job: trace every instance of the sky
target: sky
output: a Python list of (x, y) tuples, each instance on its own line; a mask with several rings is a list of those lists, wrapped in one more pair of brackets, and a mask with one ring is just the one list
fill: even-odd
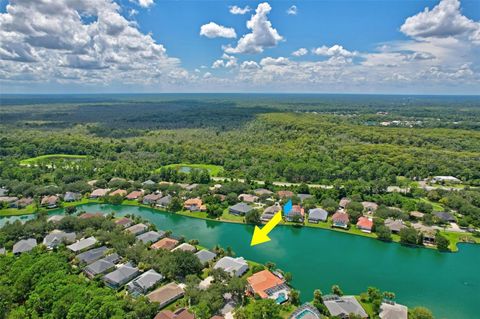
[(191, 0), (0, 0), (0, 93), (151, 93), (174, 92), (264, 92), (416, 94), (480, 94), (480, 0), (371, 0), (225, 1)]

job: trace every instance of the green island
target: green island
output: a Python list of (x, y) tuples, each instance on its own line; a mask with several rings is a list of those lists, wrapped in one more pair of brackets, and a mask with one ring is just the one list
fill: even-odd
[[(277, 267), (293, 276), (285, 283), (295, 293), (282, 303), (282, 296), (264, 299), (223, 289), (239, 284), (220, 274), (215, 274), (216, 291), (204, 296), (192, 287), (212, 273), (210, 267), (176, 275), (163, 268), (153, 269), (170, 280), (187, 287), (186, 296), (166, 307), (173, 311), (186, 308), (198, 318), (207, 318), (220, 313), (219, 292), (234, 294), (236, 318), (256, 318), (254, 313), (268, 310), (266, 317), (299, 318), (310, 311), (320, 318), (334, 316), (326, 305), (338, 301), (342, 294), (336, 287), (332, 294), (314, 293), (317, 288), (326, 293), (334, 285), (339, 285), (355, 298), (369, 317), (374, 318), (382, 311), (377, 304), (408, 305), (410, 318), (425, 318), (413, 312), (416, 306), (426, 306), (438, 317), (471, 318), (475, 310), (474, 296), (478, 295), (480, 278), (468, 261), (477, 259), (480, 240), (480, 110), (474, 98), (438, 99), (434, 97), (362, 96), (287, 95), (256, 98), (240, 95), (176, 95), (83, 97), (80, 103), (65, 97), (3, 97), (0, 106), (0, 225), (4, 225), (0, 238), (0, 248), (6, 248), (6, 257), (2, 257), (2, 297), (10, 301), (2, 305), (5, 318), (41, 317), (35, 289), (44, 289), (57, 279), (44, 274), (46, 282), (18, 288), (25, 296), (13, 295), (7, 290), (20, 275), (17, 268), (27, 268), (34, 272), (44, 263), (52, 263), (52, 274), (62, 270), (81, 289), (100, 289), (95, 293), (107, 299), (93, 302), (111, 310), (105, 317), (153, 318), (160, 309), (141, 297), (132, 299), (123, 287), (117, 294), (103, 287), (103, 279), (83, 283), (83, 272), (74, 255), (62, 246), (52, 251), (41, 247), (16, 257), (12, 255), (14, 243), (34, 236), (38, 244), (55, 228), (46, 218), (65, 213), (74, 224), (76, 215), (102, 213), (106, 223), (78, 229), (76, 240), (92, 235), (142, 271), (148, 271), (155, 258), (172, 258), (146, 246), (144, 258), (132, 256), (136, 241), (114, 227), (122, 247), (112, 247), (112, 241), (103, 234), (102, 227), (111, 230), (113, 220), (126, 216), (148, 224), (152, 231), (168, 230), (213, 251), (217, 244), (228, 248), (249, 260), (247, 279), (263, 268), (277, 274)], [(282, 213), (282, 222), (271, 233), (271, 242), (253, 247), (249, 246), (254, 224), (261, 227), (291, 200), (293, 210)], [(79, 304), (70, 318), (90, 317), (82, 311), (86, 304)], [(52, 303), (50, 311), (66, 318), (66, 309)], [(428, 292), (422, 297), (410, 287), (420, 282)], [(299, 267), (287, 258), (290, 253), (303, 262)], [(450, 283), (446, 292), (439, 277)], [(70, 231), (73, 225), (63, 225), (60, 231)], [(378, 287), (362, 294), (370, 286)], [(398, 268), (398, 277), (392, 270)]]

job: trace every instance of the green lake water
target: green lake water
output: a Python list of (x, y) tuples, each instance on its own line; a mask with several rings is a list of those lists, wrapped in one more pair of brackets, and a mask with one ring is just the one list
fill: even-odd
[[(312, 299), (313, 290), (319, 288), (326, 294), (333, 284), (338, 284), (346, 294), (358, 294), (371, 286), (396, 293), (398, 302), (410, 306), (424, 305), (432, 310), (437, 318), (467, 319), (480, 318), (479, 308), (480, 304), (480, 246), (464, 244), (460, 246), (458, 253), (440, 253), (435, 250), (405, 247), (394, 243), (385, 243), (375, 240), (331, 231), (305, 227), (301, 228), (279, 226), (271, 232), (271, 242), (253, 247), (249, 245), (254, 226), (209, 221), (132, 206), (93, 205), (80, 206), (82, 210), (89, 212), (115, 212), (120, 216), (127, 214), (137, 214), (150, 221), (162, 230), (172, 230), (175, 235), (182, 235), (189, 239), (198, 239), (202, 245), (211, 248), (218, 244), (224, 247), (231, 246), (238, 256), (263, 263), (270, 261), (276, 263), (278, 267), (293, 274), (293, 286), (300, 291), (303, 301)], [(0, 220), (0, 225), (7, 220)]]

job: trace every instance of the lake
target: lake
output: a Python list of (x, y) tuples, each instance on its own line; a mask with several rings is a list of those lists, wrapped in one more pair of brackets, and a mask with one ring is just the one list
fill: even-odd
[[(393, 243), (386, 243), (358, 236), (348, 235), (337, 232), (312, 228), (296, 228), (289, 226), (279, 226), (270, 233), (271, 242), (252, 247), (250, 243), (253, 226), (202, 220), (140, 207), (90, 204), (78, 208), (90, 212), (116, 212), (119, 217), (128, 214), (139, 215), (153, 223), (161, 230), (172, 230), (175, 235), (182, 235), (189, 239), (198, 239), (202, 245), (211, 248), (218, 244), (224, 247), (231, 246), (238, 256), (263, 263), (270, 261), (276, 263), (278, 267), (293, 274), (292, 286), (301, 291), (302, 300), (306, 301), (312, 299), (313, 289), (320, 288), (323, 293), (328, 293), (332, 284), (339, 284), (345, 294), (359, 294), (370, 286), (397, 293), (397, 302), (410, 306), (424, 305), (432, 310), (437, 318), (447, 318), (464, 319), (478, 318), (478, 307), (480, 303), (480, 245), (461, 244), (458, 253), (440, 253), (436, 250), (406, 247)], [(58, 209), (51, 214), (62, 213)], [(7, 220), (0, 220), (0, 226)]]

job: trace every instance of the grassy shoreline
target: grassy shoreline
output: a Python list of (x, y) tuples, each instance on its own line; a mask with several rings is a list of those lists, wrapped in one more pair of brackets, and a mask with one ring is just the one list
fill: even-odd
[[(212, 221), (222, 223), (246, 224), (243, 217), (231, 215), (225, 210), (221, 218), (209, 218), (206, 212), (195, 212), (185, 211), (171, 212), (134, 201), (125, 200), (118, 206), (133, 206), (150, 209), (163, 213), (176, 214), (188, 217)], [(300, 227), (306, 227), (319, 229), (338, 232), (351, 235), (360, 236), (372, 239), (377, 239), (376, 234), (363, 232), (355, 227), (351, 227), (347, 230), (338, 228), (331, 227), (330, 218), (325, 222), (319, 222), (318, 224), (306, 222), (303, 224), (298, 224), (290, 222), (281, 221), (279, 226)], [(466, 237), (474, 240), (475, 244), (480, 244), (480, 238), (476, 238), (469, 234), (450, 232), (444, 230), (440, 232), (450, 240), (450, 247), (451, 252), (458, 252), (458, 243), (467, 243), (461, 240)], [(34, 214), (46, 209), (35, 211), (33, 204), (24, 209), (0, 209), (0, 217), (18, 216)], [(82, 200), (73, 202), (64, 203), (63, 207), (46, 211), (53, 211), (71, 206), (79, 206), (87, 204), (109, 204), (97, 199), (92, 199), (82, 198)], [(400, 237), (392, 233), (392, 242), (400, 244)], [(434, 249), (434, 247), (426, 246), (418, 246), (423, 248)], [(22, 211), (19, 213), (10, 213), (14, 211)]]

